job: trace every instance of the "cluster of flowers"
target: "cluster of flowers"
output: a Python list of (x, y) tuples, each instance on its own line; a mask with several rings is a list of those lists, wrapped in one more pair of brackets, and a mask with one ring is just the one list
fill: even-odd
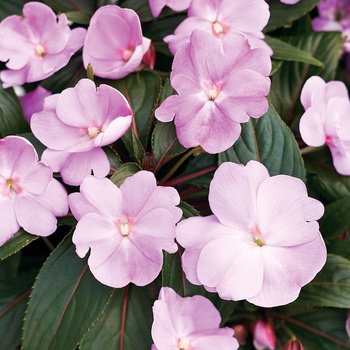
[[(163, 250), (174, 254), (178, 249), (175, 239), (183, 248), (182, 265), (188, 280), (227, 300), (247, 300), (258, 306), (269, 307), (287, 304), (296, 299), (302, 286), (310, 282), (326, 261), (326, 250), (317, 221), (323, 214), (324, 208), (320, 202), (307, 196), (306, 186), (301, 180), (285, 175), (270, 176), (264, 165), (252, 160), (245, 166), (227, 162), (217, 169), (209, 189), (209, 203), (213, 214), (206, 217), (193, 217), (181, 221), (180, 197), (175, 188), (157, 185), (154, 173), (143, 170), (129, 177), (118, 187), (105, 177), (110, 173), (110, 164), (102, 147), (113, 143), (127, 132), (132, 122), (133, 113), (129, 103), (119, 91), (105, 84), (96, 87), (93, 81), (83, 78), (77, 85), (53, 96), (41, 88), (23, 98), (21, 103), (28, 104), (40, 94), (42, 102), (26, 112), (33, 133), (46, 147), (40, 162), (33, 146), (20, 136), (8, 136), (0, 141), (0, 220), (5, 223), (0, 230), (0, 246), (10, 239), (21, 227), (33, 235), (46, 236), (56, 231), (56, 217), (66, 215), (69, 207), (78, 222), (73, 237), (78, 256), (83, 257), (90, 251), (88, 263), (93, 274), (100, 282), (117, 289), (132, 283), (141, 286), (151, 283), (160, 273), (163, 262)], [(174, 121), (179, 142), (186, 148), (201, 146), (206, 153), (217, 153), (227, 150), (240, 137), (241, 125), (251, 118), (260, 118), (268, 109), (267, 95), (270, 88), (271, 50), (263, 40), (262, 30), (269, 18), (268, 4), (263, 0), (242, 1), (222, 0), (211, 1), (191, 0), (178, 5), (175, 1), (150, 1), (150, 8), (156, 17), (164, 5), (180, 10), (188, 9), (188, 16), (172, 34), (165, 38), (174, 57), (170, 81), (177, 94), (168, 97), (155, 111), (156, 119), (165, 122)], [(83, 61), (86, 68), (91, 64), (96, 76), (118, 80), (146, 65), (152, 67), (154, 62), (150, 40), (142, 36), (140, 20), (134, 11), (113, 5), (104, 6), (96, 11), (87, 30), (80, 28), (70, 30), (64, 13), (57, 19), (51, 9), (42, 3), (30, 2), (23, 7), (23, 16), (10, 16), (0, 23), (0, 60), (6, 62), (7, 70), (2, 71), (0, 77), (5, 87), (43, 80), (66, 65), (73, 54), (83, 46)], [(152, 333), (156, 349), (190, 349), (198, 347), (231, 349), (239, 347), (230, 328), (219, 329), (220, 315), (213, 305), (203, 297), (182, 298), (169, 288), (163, 288), (154, 306), (154, 321)], [(302, 96), (304, 107), (308, 109), (301, 124), (301, 131), (306, 142), (316, 146), (325, 142), (330, 146), (337, 167), (344, 169), (343, 157), (349, 155), (350, 139), (342, 136), (324, 111), (346, 105), (344, 88), (332, 83), (327, 88), (314, 78), (305, 86)], [(309, 131), (319, 110), (325, 123), (313, 142)], [(59, 172), (64, 183), (80, 187), (80, 192), (67, 194), (65, 188), (52, 176), (53, 172)], [(338, 123), (349, 123), (338, 114), (333, 113)], [(335, 97), (334, 89), (343, 96)]]

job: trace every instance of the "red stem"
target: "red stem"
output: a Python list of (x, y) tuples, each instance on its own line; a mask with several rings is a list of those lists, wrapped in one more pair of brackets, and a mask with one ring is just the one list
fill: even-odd
[(130, 284), (125, 287), (123, 300), (122, 311), (121, 327), (120, 340), (119, 350), (123, 350), (124, 339), (125, 331), (126, 314), (127, 310), (127, 304), (128, 300), (129, 288)]
[(4, 309), (0, 312), (0, 318), (1, 318), (9, 311), (20, 302), (30, 294), (32, 290), (32, 288), (30, 288), (23, 293), (14, 300)]

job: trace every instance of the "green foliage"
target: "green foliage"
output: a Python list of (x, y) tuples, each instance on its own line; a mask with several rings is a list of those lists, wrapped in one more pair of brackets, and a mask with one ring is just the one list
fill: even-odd
[(326, 264), (313, 281), (303, 288), (301, 293), (295, 305), (325, 307), (350, 308), (350, 261), (342, 257), (334, 255), (329, 255)]
[(0, 138), (10, 135), (26, 132), (28, 128), (28, 123), (25, 121), (21, 107), (18, 99), (12, 88), (3, 89), (0, 85)]
[(150, 332), (152, 320), (152, 313), (151, 309), (153, 302), (153, 298), (150, 287), (139, 288), (132, 284), (122, 289), (116, 289), (107, 305), (108, 310), (105, 310), (82, 340), (80, 344), (80, 350), (87, 350), (116, 349), (131, 350), (150, 349), (152, 344)]
[(228, 161), (245, 164), (252, 160), (258, 160), (267, 167), (271, 176), (278, 174), (284, 174), (294, 176), (304, 180), (305, 174), (303, 163), (298, 146), (290, 130), (280, 118), (274, 108), (271, 106), (265, 115), (258, 119), (250, 119), (249, 122), (242, 125), (242, 129), (241, 136), (231, 148), (224, 152), (219, 154), (219, 164)]
[(75, 252), (75, 248), (71, 242), (71, 235), (67, 235), (62, 242), (49, 257), (37, 277), (26, 313), (23, 330), (22, 349), (47, 349), (75, 349), (80, 340), (96, 320), (106, 306), (108, 301), (113, 293), (113, 289), (103, 285), (96, 280), (89, 270), (86, 259), (79, 258)]

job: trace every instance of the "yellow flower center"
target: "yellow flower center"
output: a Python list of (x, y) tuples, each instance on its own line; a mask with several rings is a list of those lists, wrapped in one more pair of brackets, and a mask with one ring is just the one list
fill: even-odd
[(214, 23), (213, 21), (212, 28), (213, 26), (213, 30), (216, 34), (220, 34), (224, 32), (224, 29), (220, 23), (215, 21)]
[(177, 346), (179, 350), (188, 350), (192, 349), (190, 347), (190, 342), (188, 338), (186, 337), (182, 338), (180, 338), (178, 342), (178, 345)]

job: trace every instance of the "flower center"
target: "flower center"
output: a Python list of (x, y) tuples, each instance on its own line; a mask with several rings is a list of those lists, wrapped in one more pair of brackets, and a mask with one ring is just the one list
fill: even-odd
[(189, 350), (191, 349), (190, 344), (190, 342), (188, 338), (186, 337), (182, 338), (180, 338), (178, 342), (178, 345), (177, 346), (179, 350)]
[(100, 132), (101, 134), (101, 129), (93, 126), (87, 129), (88, 134), (91, 139), (96, 138), (99, 134)]
[(41, 44), (40, 43), (36, 45), (35, 49), (35, 53), (38, 57), (42, 57), (41, 58), (46, 56), (46, 52), (45, 47)]
[(15, 197), (23, 191), (19, 185), (18, 180), (9, 178), (11, 179), (7, 179), (4, 184), (1, 192), (3, 196), (13, 199), (13, 198), (17, 198)]
[(130, 232), (130, 225), (129, 221), (123, 213), (119, 221), (119, 231), (124, 237), (128, 236), (129, 232)]
[(258, 246), (261, 247), (263, 246), (263, 243), (261, 239), (257, 237), (255, 237), (255, 241)]
[(220, 23), (215, 21), (214, 23), (213, 21), (212, 27), (214, 32), (219, 35), (220, 33), (221, 35), (224, 31), (224, 28), (223, 27)]
[(208, 93), (209, 100), (214, 101), (218, 94), (218, 89), (216, 85), (213, 85), (212, 88), (208, 89), (207, 95)]

